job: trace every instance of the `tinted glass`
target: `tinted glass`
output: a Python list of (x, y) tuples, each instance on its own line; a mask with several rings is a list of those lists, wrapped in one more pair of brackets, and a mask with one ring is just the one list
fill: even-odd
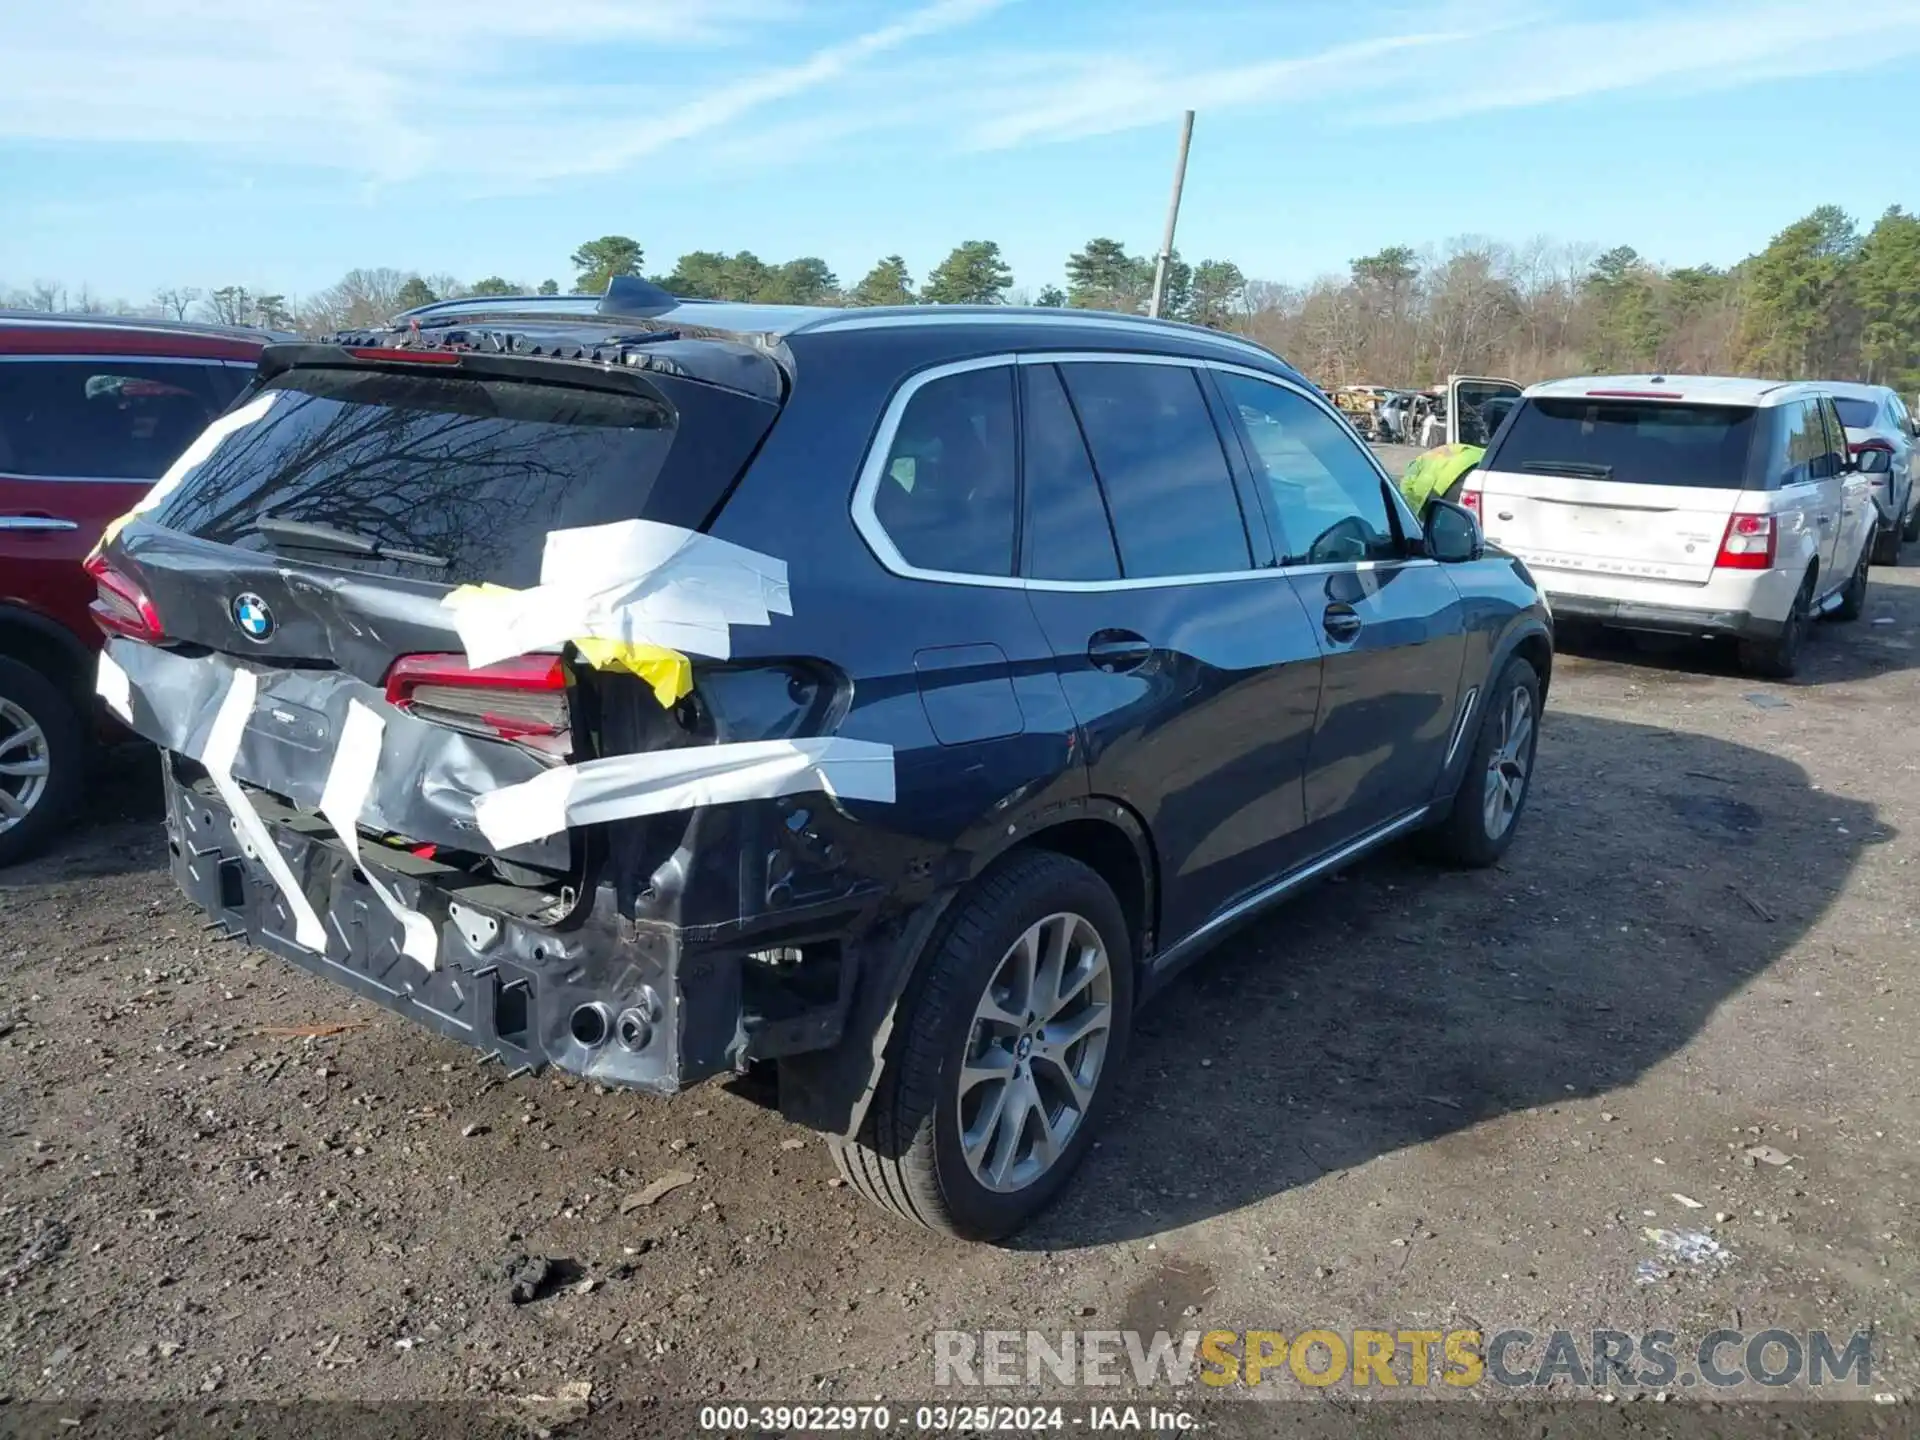
[(997, 366), (938, 378), (922, 386), (911, 398), (896, 432), (874, 500), (875, 513), (901, 555), (918, 569), (1007, 577), (1013, 572), (1016, 449), (1012, 367)]
[(1818, 406), (1812, 402), (1795, 402), (1779, 407), (1783, 431), (1781, 450), (1785, 467), (1781, 479), (1783, 485), (1821, 478), (1828, 448), (1823, 422)]
[(1750, 448), (1759, 429), (1754, 408), (1586, 398), (1537, 398), (1520, 403), (1500, 443), (1485, 463), (1488, 470), (1556, 475), (1639, 484), (1736, 489), (1744, 486)]
[[(677, 384), (674, 404), (640, 396), (525, 382), (315, 369), (288, 372), (265, 390), (275, 398), (263, 417), (225, 437), (152, 517), (163, 525), (243, 548), (288, 553), (313, 563), (459, 582), (487, 580), (520, 587), (537, 584), (546, 531), (642, 517), (696, 528), (719, 499), (775, 413), (770, 404), (696, 383)], [(256, 523), (267, 515), (343, 529), (387, 547), (445, 557), (447, 567), (424, 569), (396, 562), (294, 548), (258, 533)]]
[(1253, 448), (1257, 470), (1271, 503), (1270, 508), (1284, 534), (1275, 537), (1289, 563), (1337, 563), (1397, 557), (1398, 551), (1380, 474), (1352, 437), (1332, 418), (1306, 398), (1280, 386), (1222, 371), (1217, 378), (1228, 403), (1237, 410)]
[(25, 475), (137, 481), (155, 481), (244, 385), (252, 371), (242, 367), (91, 359), (11, 361), (0, 365), (0, 470)]
[(1835, 397), (1834, 404), (1843, 424), (1847, 427), (1857, 429), (1871, 429), (1880, 424), (1880, 406), (1872, 400), (1844, 397)]
[(1025, 573), (1031, 577), (1064, 580), (1097, 580), (1117, 578), (1121, 574), (1105, 506), (1075, 415), (1053, 366), (1037, 365), (1022, 368), (1025, 386), (1023, 410), (1026, 525), (1023, 553)]
[(1518, 387), (1506, 382), (1462, 380), (1454, 388), (1459, 407), (1458, 428), (1461, 443), (1486, 446), (1519, 395)]
[(1251, 561), (1244, 524), (1223, 449), (1193, 370), (1184, 365), (1080, 363), (1060, 366), (1110, 506), (1124, 574), (1133, 578), (1233, 572), (1249, 569)]

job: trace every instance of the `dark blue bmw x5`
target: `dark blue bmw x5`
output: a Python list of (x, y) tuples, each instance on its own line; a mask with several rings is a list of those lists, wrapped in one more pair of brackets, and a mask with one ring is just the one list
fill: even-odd
[(784, 1113), (828, 1134), (851, 1184), (903, 1218), (973, 1238), (1012, 1232), (1067, 1181), (1115, 1087), (1135, 1011), (1187, 961), (1303, 884), (1403, 835), (1455, 864), (1488, 865), (1505, 851), (1524, 805), (1552, 660), (1550, 615), (1524, 566), (1484, 544), (1472, 514), (1441, 502), (1416, 518), (1365, 446), (1312, 386), (1266, 350), (1221, 333), (1100, 313), (993, 308), (785, 309), (676, 300), (641, 282), (616, 281), (606, 298), (461, 300), (408, 313), (390, 329), (268, 348), (252, 385), (108, 539), (97, 561), (105, 702), (163, 750), (176, 881), (221, 927), (503, 1061), (662, 1092), (770, 1062)]

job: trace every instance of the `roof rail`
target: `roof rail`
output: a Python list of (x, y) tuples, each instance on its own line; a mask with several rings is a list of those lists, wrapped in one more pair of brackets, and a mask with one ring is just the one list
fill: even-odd
[(289, 337), (291, 332), (270, 330), (254, 326), (184, 321), (146, 316), (125, 316), (101, 313), (57, 312), (0, 307), (0, 323), (63, 325), (83, 327), (114, 328), (174, 334), (240, 339), (280, 339)]

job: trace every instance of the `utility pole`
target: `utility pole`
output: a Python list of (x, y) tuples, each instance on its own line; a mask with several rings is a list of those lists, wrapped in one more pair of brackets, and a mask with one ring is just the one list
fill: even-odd
[(1186, 110), (1183, 116), (1178, 152), (1162, 245), (1157, 259), (1148, 315), (1156, 319), (1160, 316), (1165, 293), (1166, 280), (1174, 244), (1174, 239), (1194, 121), (1194, 111)]

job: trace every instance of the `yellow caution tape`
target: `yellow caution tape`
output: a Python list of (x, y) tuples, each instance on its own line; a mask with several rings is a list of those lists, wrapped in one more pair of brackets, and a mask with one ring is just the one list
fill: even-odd
[[(646, 644), (632, 644), (609, 638), (588, 636), (575, 638), (572, 642), (585, 664), (602, 671), (624, 671), (646, 681), (663, 708), (670, 708), (693, 689), (691, 660), (683, 653), (666, 647)], [(457, 607), (466, 600), (483, 595), (517, 594), (514, 588), (484, 583), (457, 587), (444, 598), (446, 604)]]
[(597, 637), (581, 637), (572, 642), (583, 660), (595, 669), (624, 671), (639, 677), (650, 685), (656, 698), (663, 708), (670, 708), (693, 689), (691, 662), (685, 654), (666, 647), (629, 643)]

